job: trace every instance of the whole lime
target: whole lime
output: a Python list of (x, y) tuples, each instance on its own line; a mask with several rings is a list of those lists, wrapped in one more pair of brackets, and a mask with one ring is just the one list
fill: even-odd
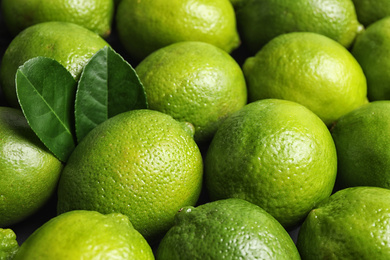
[(47, 260), (56, 259), (60, 260), (65, 259), (127, 259), (153, 260), (154, 258), (151, 247), (138, 231), (136, 231), (127, 217), (119, 213), (112, 213), (106, 215), (93, 211), (74, 210), (76, 211), (67, 212), (51, 219), (34, 231), (20, 247), (13, 259), (36, 259)]
[(207, 203), (196, 207), (184, 207), (175, 215), (175, 224), (166, 234), (160, 243), (157, 250), (156, 255), (156, 260), (195, 259), (287, 259), (291, 260), (300, 258), (298, 251), (293, 241), (285, 229), (269, 214), (261, 208), (249, 202), (239, 199), (232, 198)]
[(387, 16), (390, 16), (390, 2), (387, 0), (377, 0), (373, 2), (369, 0), (352, 0), (354, 4), (359, 22), (366, 26), (366, 27), (375, 22)]
[(386, 17), (370, 25), (365, 31), (365, 32), (358, 36), (351, 51), (352, 54), (359, 63), (363, 70), (367, 79), (367, 84), (368, 98), (370, 101), (381, 100), (386, 100), (390, 99), (390, 77), (388, 73), (390, 69), (390, 17)]
[(260, 101), (252, 102), (233, 114), (222, 123), (211, 142), (205, 158), (205, 178), (207, 190), (212, 200), (228, 198), (241, 198), (260, 206), (279, 221), (286, 228), (290, 228), (300, 223), (315, 204), (328, 197), (331, 193), (336, 179), (337, 163), (336, 150), (330, 133), (326, 126), (315, 114), (305, 107), (297, 103), (291, 101), (272, 99), (266, 99)]
[(39, 23), (51, 21), (58, 21), (74, 23), (84, 27), (98, 34), (103, 37), (107, 37), (111, 32), (111, 28), (114, 12), (114, 4), (113, 0), (85, 0), (81, 1), (77, 0), (1, 0), (1, 11), (2, 17), (8, 29), (13, 35), (17, 35), (21, 31), (28, 27)]
[(144, 87), (150, 109), (156, 110), (170, 115), (178, 121), (190, 122), (195, 128), (194, 138), (197, 143), (205, 143), (210, 141), (221, 122), (231, 114), (244, 106), (247, 102), (247, 90), (244, 75), (239, 65), (229, 54), (217, 47), (208, 43), (187, 41), (172, 44), (155, 51), (146, 58), (136, 67), (136, 71)]
[(298, 235), (297, 246), (301, 255), (302, 259), (390, 259), (390, 247), (389, 249), (390, 237), (389, 225), (390, 219), (390, 190), (376, 187), (352, 187), (337, 191), (331, 197), (317, 205), (309, 214), (300, 229)]
[(236, 12), (238, 30), (243, 43), (248, 49), (253, 54), (260, 50), (264, 45), (274, 38), (285, 33), (296, 32), (312, 32), (324, 35), (338, 42), (346, 48), (350, 47), (358, 33), (362, 31), (363, 27), (357, 19), (356, 11), (352, 0), (329, 0), (325, 1), (321, 0), (260, 0), (262, 1), (255, 0), (251, 1), (245, 1)]
[(229, 53), (240, 44), (239, 36), (236, 27), (236, 19), (233, 7), (229, 0), (172, 0), (168, 1), (162, 0), (122, 0), (117, 7), (116, 22), (116, 26), (120, 41), (132, 58), (139, 61), (154, 51), (170, 44), (181, 41), (200, 41), (209, 43), (215, 45)]
[(28, 60), (38, 56), (42, 56), (54, 59), (64, 66), (72, 75), (77, 80), (84, 66), (91, 57), (100, 49), (108, 45), (108, 43), (95, 33), (81, 26), (72, 23), (60, 22), (46, 22), (34, 25), (27, 28), (18, 34), (11, 42), (7, 48), (1, 61), (0, 74), (0, 84), (5, 98), (11, 106), (15, 107), (19, 106), (17, 99), (15, 85), (15, 75), (18, 68)]
[(386, 100), (382, 101), (375, 101), (367, 104), (345, 115), (338, 120), (332, 128), (331, 131), (336, 147), (338, 160), (338, 169), (337, 182), (341, 187), (360, 186), (375, 186), (379, 187), (390, 188), (390, 152), (388, 148), (390, 145), (390, 101)]
[(273, 39), (254, 56), (247, 58), (242, 68), (247, 81), (249, 101), (270, 98), (284, 99), (297, 102), (307, 107), (319, 116), (328, 126), (340, 117), (367, 102), (367, 82), (362, 69), (350, 52), (338, 43), (327, 37), (319, 34), (307, 32), (295, 32), (281, 35)]
[(4, 107), (0, 107), (0, 227), (5, 227), (19, 222), (36, 212), (49, 200), (56, 190), (58, 180), (63, 168), (62, 164), (42, 143), (31, 129), (21, 111), (15, 108)]
[(160, 112), (146, 109), (126, 112), (110, 118), (93, 129), (78, 145), (70, 156), (61, 176), (58, 188), (58, 214), (77, 209), (94, 210), (104, 213), (119, 212), (128, 216), (135, 228), (149, 241), (154, 241), (171, 227), (175, 214), (182, 206), (193, 205), (197, 202), (202, 186), (203, 164), (201, 153), (190, 132), (186, 123), (181, 123), (175, 120), (170, 116)]

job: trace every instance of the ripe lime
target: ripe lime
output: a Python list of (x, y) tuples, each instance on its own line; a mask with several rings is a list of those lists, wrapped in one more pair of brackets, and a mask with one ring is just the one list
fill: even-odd
[(302, 259), (390, 259), (390, 232), (389, 227), (390, 217), (390, 190), (376, 187), (354, 187), (340, 190), (332, 195), (329, 199), (323, 201), (312, 210), (304, 222), (299, 232), (298, 237), (297, 246), (301, 255)]
[(14, 35), (16, 35), (24, 29), (32, 25), (44, 22), (53, 21), (60, 21), (74, 23), (84, 27), (106, 38), (111, 33), (111, 25), (114, 13), (114, 4), (113, 0), (85, 0), (81, 1), (77, 0), (1, 0), (1, 11), (5, 24), (10, 32)]
[(374, 2), (370, 0), (352, 0), (354, 4), (359, 22), (360, 22), (366, 27), (375, 22), (387, 16), (390, 16), (390, 1), (386, 0), (377, 0)]
[(34, 232), (21, 246), (13, 259), (41, 259), (39, 260), (54, 259), (58, 260), (67, 259), (144, 259), (154, 260), (152, 251), (149, 245), (139, 232), (135, 230), (127, 217), (119, 213), (113, 213), (105, 215), (92, 211), (76, 210), (62, 214), (51, 219)]
[(225, 120), (217, 131), (211, 143), (205, 159), (205, 179), (208, 192), (212, 200), (227, 198), (239, 198), (247, 200), (261, 207), (273, 216), (286, 228), (292, 227), (301, 221), (316, 203), (328, 197), (331, 193), (335, 182), (337, 166), (336, 150), (330, 132), (322, 121), (313, 113), (305, 107), (297, 103), (285, 100), (267, 99), (248, 104)]
[(161, 260), (190, 259), (285, 259), (291, 260), (300, 258), (298, 251), (293, 241), (285, 229), (274, 218), (261, 208), (249, 202), (240, 199), (230, 198), (232, 199), (221, 200), (208, 203), (195, 207), (184, 207), (176, 215), (175, 220), (175, 224), (166, 234), (159, 245), (156, 254), (156, 259)]
[(87, 61), (99, 50), (105, 46), (108, 46), (108, 43), (96, 34), (82, 27), (75, 24), (62, 22), (46, 22), (29, 27), (17, 35), (12, 41), (6, 50), (2, 59), (0, 70), (0, 83), (5, 97), (9, 104), (14, 107), (18, 107), (18, 104), (15, 87), (15, 75), (18, 67), (24, 64), (29, 59), (39, 56), (43, 56), (57, 60), (61, 64), (71, 73), (73, 77), (77, 79)]
[(369, 103), (341, 117), (335, 124), (331, 130), (336, 147), (338, 160), (338, 170), (337, 181), (341, 187), (360, 186), (374, 186), (390, 188), (390, 152), (388, 148), (390, 145), (390, 101), (377, 101)]
[(261, 1), (247, 1), (236, 11), (238, 30), (244, 45), (254, 54), (258, 51), (268, 42), (279, 35), (291, 32), (312, 32), (324, 35), (338, 42), (342, 45), (348, 48), (352, 43), (358, 33), (363, 30), (363, 26), (358, 22), (355, 9), (351, 0), (329, 0), (325, 1), (321, 0), (263, 0)]
[(238, 46), (240, 42), (236, 26), (236, 20), (234, 10), (229, 0), (172, 0), (168, 1), (162, 0), (123, 0), (118, 4), (116, 19), (118, 35), (120, 40), (127, 51), (134, 59), (141, 60), (154, 51), (170, 44), (181, 41), (200, 41), (209, 43), (215, 45), (229, 53)]
[(21, 111), (14, 108), (4, 107), (0, 107), (0, 192), (0, 227), (5, 227), (19, 222), (34, 213), (46, 203), (56, 190), (58, 180), (63, 167), (61, 162), (51, 153), (46, 148), (31, 129)]
[(160, 112), (151, 110), (135, 110), (112, 117), (95, 128), (82, 140), (71, 155), (64, 169), (60, 179), (58, 190), (58, 212), (61, 213), (76, 209), (94, 210), (104, 213), (119, 212), (128, 216), (133, 225), (144, 237), (150, 241), (154, 240), (168, 230), (173, 223), (174, 215), (181, 207), (195, 204), (200, 194), (202, 184), (203, 164), (201, 154), (193, 138), (186, 129), (186, 125), (175, 120), (170, 116)]
[(243, 65), (244, 74), (247, 80), (249, 100), (253, 101), (268, 98), (284, 99), (294, 101), (306, 106), (320, 117), (328, 126), (345, 113), (349, 112), (367, 102), (367, 86), (366, 79), (361, 67), (351, 54), (342, 46), (328, 37), (319, 34), (307, 32), (296, 32), (278, 36), (272, 40), (253, 57), (248, 58)]
[(232, 113), (243, 107), (247, 101), (247, 92), (245, 80), (242, 70), (235, 60), (226, 52), (208, 43), (187, 41), (176, 43), (157, 50), (142, 61), (136, 68), (137, 73), (145, 88), (150, 109), (156, 110), (170, 115), (177, 120), (193, 123), (195, 130), (195, 141), (200, 144), (210, 141), (221, 122)]
[(370, 101), (390, 99), (390, 76), (388, 72), (390, 69), (390, 17), (386, 17), (370, 25), (365, 31), (365, 32), (358, 36), (354, 45), (351, 51), (352, 54), (360, 64), (367, 78), (367, 84), (368, 98)]
[(12, 260), (17, 251), (18, 251), (19, 247), (18, 243), (16, 239), (16, 235), (13, 231), (12, 229), (4, 229), (0, 228), (0, 260)]

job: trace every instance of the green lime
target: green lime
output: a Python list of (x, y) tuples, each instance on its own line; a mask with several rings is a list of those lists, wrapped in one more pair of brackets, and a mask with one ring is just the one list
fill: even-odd
[(307, 32), (297, 32), (280, 35), (272, 40), (253, 57), (247, 58), (243, 66), (244, 74), (247, 80), (249, 101), (270, 98), (284, 99), (297, 102), (307, 107), (319, 116), (328, 126), (340, 117), (367, 102), (367, 82), (362, 69), (350, 52), (338, 43), (327, 37), (319, 34)]
[(0, 228), (0, 260), (12, 260), (19, 248), (19, 245), (16, 239), (16, 235), (12, 229), (4, 229)]
[(360, 22), (366, 27), (375, 22), (387, 16), (390, 16), (390, 2), (387, 0), (377, 0), (374, 2), (371, 0), (352, 0), (354, 4), (359, 22)]
[(135, 228), (149, 241), (154, 241), (167, 231), (173, 223), (175, 213), (183, 206), (193, 205), (197, 202), (202, 186), (203, 164), (201, 153), (193, 138), (186, 129), (188, 126), (175, 120), (170, 116), (160, 112), (146, 109), (126, 112), (111, 118), (94, 128), (78, 145), (69, 158), (61, 176), (58, 188), (58, 214), (77, 209), (94, 210), (104, 213), (119, 212), (128, 216)]
[(186, 41), (172, 44), (156, 51), (143, 60), (135, 69), (145, 89), (150, 110), (156, 110), (170, 115), (178, 121), (190, 122), (195, 128), (195, 142), (200, 143), (205, 143), (210, 141), (221, 122), (231, 114), (244, 106), (247, 102), (247, 90), (244, 75), (239, 65), (229, 54), (215, 46), (207, 43)]
[(298, 235), (297, 246), (301, 255), (302, 259), (360, 259), (364, 260), (377, 259), (390, 259), (390, 232), (389, 227), (390, 217), (390, 190), (376, 187), (353, 187), (340, 190), (332, 195), (329, 199), (325, 200), (318, 205), (311, 211), (301, 227)]
[(108, 45), (108, 43), (95, 33), (85, 28), (75, 24), (63, 22), (46, 22), (31, 26), (24, 30), (15, 37), (7, 48), (2, 59), (0, 70), (0, 83), (4, 96), (10, 105), (15, 107), (19, 106), (17, 99), (15, 87), (15, 75), (18, 68), (30, 59), (38, 56), (42, 56), (54, 59), (64, 66), (72, 75), (77, 80), (86, 62), (99, 50)]
[(19, 222), (30, 216), (41, 208), (52, 196), (56, 190), (58, 180), (63, 168), (62, 164), (41, 142), (29, 126), (21, 111), (15, 108), (4, 107), (0, 107), (0, 212), (0, 227), (6, 227)]
[(127, 217), (119, 213), (113, 213), (105, 215), (94, 211), (76, 210), (62, 214), (51, 219), (34, 231), (20, 247), (13, 260), (30, 259), (50, 260), (86, 259), (122, 259), (153, 260), (154, 258), (151, 247), (138, 231), (136, 231)]
[(225, 120), (218, 129), (210, 145), (205, 158), (205, 178), (207, 190), (212, 200), (228, 198), (241, 198), (260, 206), (279, 221), (286, 228), (290, 228), (300, 223), (315, 204), (328, 197), (331, 193), (336, 179), (337, 163), (336, 150), (330, 132), (320, 118), (304, 106), (291, 101), (272, 99), (265, 99), (248, 104)]
[(300, 258), (298, 251), (293, 241), (287, 232), (278, 221), (261, 208), (249, 202), (239, 199), (233, 198), (206, 203), (197, 207), (184, 207), (175, 215), (175, 224), (166, 234), (159, 245), (156, 254), (156, 260), (195, 259), (287, 259), (291, 260)]

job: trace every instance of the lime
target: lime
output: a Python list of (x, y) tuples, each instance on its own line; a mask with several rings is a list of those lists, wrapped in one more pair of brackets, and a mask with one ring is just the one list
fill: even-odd
[(52, 196), (56, 189), (59, 177), (63, 168), (62, 164), (42, 143), (31, 129), (21, 111), (15, 108), (4, 107), (0, 107), (0, 194), (0, 227), (5, 227), (17, 223), (38, 211)]
[(0, 83), (4, 95), (9, 104), (14, 107), (19, 107), (17, 99), (15, 87), (15, 75), (18, 67), (22, 65), (28, 60), (35, 57), (42, 56), (54, 59), (64, 66), (72, 75), (77, 80), (83, 67), (90, 58), (100, 49), (109, 44), (99, 36), (91, 31), (85, 28), (75, 24), (63, 22), (45, 22), (28, 27), (16, 36), (7, 48), (2, 59), (0, 70)]
[(172, 0), (168, 1), (162, 0), (123, 0), (118, 4), (116, 17), (117, 29), (120, 41), (130, 55), (135, 59), (140, 61), (152, 52), (170, 44), (181, 41), (200, 41), (209, 43), (215, 45), (229, 53), (238, 46), (240, 42), (236, 26), (236, 20), (233, 7), (229, 0)]
[(62, 214), (51, 219), (45, 223), (39, 228), (33, 232), (21, 246), (13, 259), (41, 259), (39, 260), (54, 259), (58, 260), (65, 259), (126, 259), (153, 260), (154, 258), (151, 247), (149, 245), (139, 232), (135, 230), (127, 217), (119, 213), (113, 213), (105, 215), (92, 211), (76, 210)]
[(312, 210), (304, 222), (299, 232), (298, 237), (297, 246), (303, 259), (390, 259), (390, 232), (389, 227), (390, 217), (390, 190), (376, 187), (351, 187), (340, 190), (332, 195), (329, 199), (323, 201)]
[(291, 259), (300, 259), (298, 251), (293, 241), (285, 229), (269, 214), (261, 208), (249, 202), (239, 199), (233, 198), (206, 203), (197, 207), (184, 207), (175, 215), (175, 224), (165, 235), (158, 247), (156, 255), (156, 259), (160, 260), (189, 259)]
[(19, 249), (19, 245), (16, 239), (16, 235), (12, 229), (4, 229), (0, 228), (0, 260), (11, 260)]
[(338, 43), (327, 37), (319, 34), (307, 32), (297, 32), (281, 35), (273, 39), (254, 56), (247, 59), (243, 65), (244, 74), (247, 80), (249, 100), (253, 101), (268, 98), (284, 99), (294, 101), (306, 106), (320, 117), (328, 126), (340, 117), (367, 102), (367, 82), (362, 69), (351, 53)]
[(212, 200), (228, 198), (241, 198), (260, 206), (279, 221), (286, 228), (294, 227), (302, 220), (315, 204), (328, 197), (331, 193), (335, 182), (337, 166), (336, 150), (330, 133), (326, 126), (315, 114), (305, 107), (297, 103), (291, 101), (272, 99), (266, 99), (250, 103), (233, 114), (222, 123), (211, 142), (205, 158), (205, 178), (207, 190)]
[(360, 22), (366, 27), (375, 22), (387, 16), (390, 16), (390, 2), (387, 0), (377, 0), (374, 2), (370, 0), (352, 0), (354, 4), (359, 22)]
[(58, 213), (79, 209), (94, 210), (104, 213), (118, 212), (127, 215), (134, 226), (148, 241), (154, 241), (167, 231), (173, 223), (174, 215), (181, 207), (195, 204), (199, 197), (202, 185), (203, 163), (200, 151), (193, 138), (186, 129), (188, 126), (175, 120), (170, 116), (159, 111), (146, 110), (134, 110), (120, 114), (111, 118), (94, 128), (78, 145), (68, 160), (61, 176), (58, 188)]
[(26, 28), (32, 25), (44, 22), (53, 21), (58, 21), (74, 23), (84, 27), (106, 38), (111, 32), (111, 25), (114, 13), (114, 4), (113, 0), (85, 0), (81, 1), (77, 0), (1, 0), (1, 13), (8, 29), (14, 36)]
[(245, 80), (242, 70), (235, 60), (226, 52), (208, 43), (187, 41), (172, 44), (154, 52), (146, 58), (136, 67), (136, 71), (145, 89), (150, 110), (156, 110), (170, 115), (178, 121), (190, 122), (195, 128), (195, 142), (200, 143), (209, 142), (222, 121), (232, 113), (243, 107), (247, 102), (247, 92)]

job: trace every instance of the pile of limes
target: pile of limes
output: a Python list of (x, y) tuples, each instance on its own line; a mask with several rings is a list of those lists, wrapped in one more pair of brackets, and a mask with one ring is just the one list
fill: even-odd
[[(390, 259), (390, 73), (390, 5), (388, 0), (170, 0), (1, 0), (0, 5), (0, 243), (0, 260), (23, 259), (337, 259)], [(57, 157), (32, 126), (41, 124), (52, 141), (61, 137), (58, 124), (47, 122), (47, 113), (58, 115), (55, 105), (71, 110), (62, 112), (68, 117), (80, 112), (73, 106), (59, 106), (68, 99), (57, 94), (58, 87), (41, 90), (37, 84), (58, 84), (62, 78), (53, 79), (48, 71), (32, 67), (30, 71), (39, 80), (32, 82), (26, 74), (24, 83), (37, 98), (29, 102), (44, 102), (48, 110), (40, 111), (40, 104), (30, 104), (34, 117), (29, 116), (21, 102), (17, 77), (23, 65), (37, 57), (45, 57), (62, 64), (76, 84), (86, 73), (94, 78), (88, 90), (95, 99), (88, 112), (97, 114), (115, 98), (124, 100), (121, 88), (128, 88), (120, 70), (95, 70), (91, 64), (87, 73), (84, 68), (104, 47), (113, 49), (132, 70), (145, 95), (145, 108), (136, 108), (116, 114), (97, 124), (76, 145), (67, 159)], [(112, 78), (117, 85), (117, 93), (102, 93), (102, 89), (94, 86), (96, 82), (109, 82)], [(109, 56), (99, 60), (94, 66), (111, 66)]]

